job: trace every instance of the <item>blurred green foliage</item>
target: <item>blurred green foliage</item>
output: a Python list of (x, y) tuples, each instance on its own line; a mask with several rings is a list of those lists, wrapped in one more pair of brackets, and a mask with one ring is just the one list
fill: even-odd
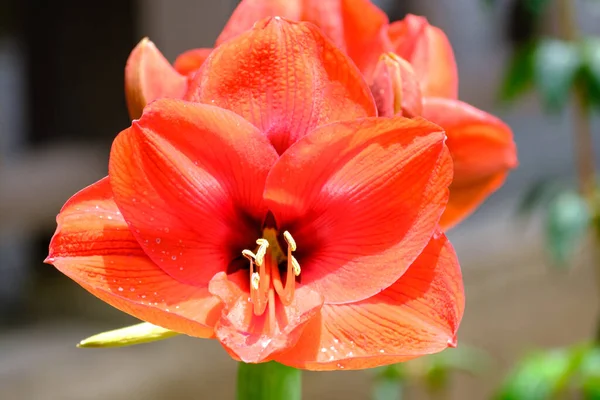
[(574, 398), (589, 400), (600, 399), (600, 348), (587, 344), (579, 344), (571, 347), (555, 349), (531, 354), (523, 359), (516, 367), (513, 372), (506, 380), (496, 395), (495, 400), (540, 400)]
[(542, 38), (522, 45), (516, 49), (512, 56), (504, 76), (500, 92), (500, 99), (505, 102), (512, 102), (529, 90), (535, 89), (538, 93), (545, 108), (551, 112), (559, 112), (564, 108), (574, 90), (580, 90), (585, 98), (585, 105), (600, 108), (600, 38), (585, 38), (576, 42), (572, 42), (549, 38)]
[(390, 365), (375, 370), (375, 381), (372, 396), (374, 400), (402, 400), (403, 388), (407, 382), (420, 383), (431, 393), (439, 393), (449, 389), (451, 375), (456, 372), (474, 375), (479, 375), (490, 369), (491, 360), (487, 353), (480, 349), (464, 345), (454, 348), (450, 348), (440, 353), (434, 354), (403, 363)]
[(565, 191), (553, 198), (546, 210), (545, 227), (546, 241), (548, 249), (553, 258), (559, 265), (563, 266), (567, 265), (573, 254), (588, 231), (590, 224), (590, 214), (587, 203), (577, 192), (571, 191)]

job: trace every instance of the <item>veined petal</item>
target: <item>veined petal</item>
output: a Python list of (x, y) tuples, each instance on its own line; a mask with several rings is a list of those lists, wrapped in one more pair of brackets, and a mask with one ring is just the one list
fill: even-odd
[(257, 22), (253, 29), (242, 34), (215, 49), (202, 68), (192, 79), (186, 98), (193, 101), (216, 105), (234, 111), (259, 128), (270, 140), (280, 154), (298, 139), (318, 126), (336, 121), (376, 115), (376, 108), (369, 89), (355, 65), (311, 24), (289, 22), (277, 17)]
[(421, 118), (411, 119), (396, 117), (392, 118), (374, 118), (336, 123), (319, 128), (296, 143), (282, 155), (269, 174), (265, 190), (265, 199), (281, 230), (288, 230), (297, 242), (297, 250), (295, 254), (302, 268), (302, 282), (325, 296), (325, 304), (355, 302), (372, 296), (394, 283), (416, 259), (428, 242), (446, 205), (449, 185), (452, 178), (452, 165), (441, 128)]
[(199, 48), (187, 51), (179, 55), (176, 59), (173, 66), (177, 72), (181, 74), (190, 77), (196, 72), (197, 72), (213, 50), (212, 48)]
[(429, 120), (443, 127), (448, 137), (447, 144), (453, 159), (454, 167), (454, 179), (450, 189), (450, 197), (447, 209), (443, 215), (441, 224), (444, 229), (448, 229), (463, 219), (475, 210), (488, 196), (502, 185), (510, 169), (514, 168), (518, 165), (516, 150), (511, 129), (499, 119), (466, 103), (456, 100), (437, 98), (425, 98), (423, 104), (423, 116)]
[(107, 177), (75, 194), (64, 206), (57, 218), (58, 228), (50, 244), (49, 255), (46, 261), (74, 280), (91, 293), (111, 305), (142, 320), (179, 332), (198, 337), (211, 337), (222, 307), (218, 299), (210, 295), (207, 289), (184, 284), (174, 279), (162, 270), (147, 257), (130, 231), (114, 201)]
[[(278, 362), (298, 368), (314, 370), (363, 369), (405, 361), (424, 355), (435, 353), (456, 345), (456, 335), (464, 310), (464, 292), (460, 268), (454, 250), (444, 235), (437, 232), (423, 252), (400, 279), (384, 291), (368, 299), (352, 304), (323, 306), (320, 316), (312, 320), (306, 327), (300, 339), (294, 348), (273, 358)], [(371, 268), (379, 268), (375, 263)]]
[(125, 91), (128, 109), (131, 118), (136, 119), (140, 117), (145, 106), (152, 101), (159, 98), (182, 98), (187, 89), (187, 78), (176, 71), (157, 48), (148, 38), (144, 38), (134, 49), (128, 58), (125, 70)]
[(451, 98), (456, 99), (458, 94), (458, 75), (456, 63), (452, 47), (445, 33), (440, 29), (429, 24), (426, 18), (409, 14), (403, 20), (392, 23), (389, 27), (388, 33), (392, 44), (392, 48), (394, 52), (411, 63), (414, 68), (421, 86), (423, 96), (431, 96)]
[(174, 100), (158, 100), (147, 107), (141, 119), (117, 136), (112, 148), (109, 169), (111, 184), (116, 202), (146, 254), (167, 273), (182, 282), (207, 288), (209, 280), (219, 271), (225, 271), (231, 261), (240, 256), (242, 250), (253, 244), (252, 238), (260, 237), (260, 222), (266, 213), (262, 198), (266, 175), (278, 156), (268, 141), (255, 127), (232, 112), (207, 105)]
[(235, 10), (221, 34), (217, 40), (218, 45), (252, 28), (255, 22), (267, 17), (279, 16), (290, 20), (312, 22), (340, 49), (347, 53), (366, 76), (370, 76), (380, 54), (391, 49), (384, 27), (386, 27), (389, 21), (385, 13), (369, 0), (242, 0)]
[(224, 273), (217, 274), (210, 283), (209, 289), (211, 293), (219, 297), (225, 305), (221, 318), (215, 329), (215, 335), (225, 347), (242, 361), (249, 363), (254, 363), (268, 361), (275, 354), (294, 346), (301, 334), (304, 327), (319, 311), (324, 302), (321, 295), (305, 286), (300, 285), (296, 290), (293, 302), (289, 306), (285, 306), (276, 299), (272, 315), (269, 310), (260, 316), (254, 315), (253, 306), (249, 299), (249, 277), (247, 271), (240, 271), (228, 276)]

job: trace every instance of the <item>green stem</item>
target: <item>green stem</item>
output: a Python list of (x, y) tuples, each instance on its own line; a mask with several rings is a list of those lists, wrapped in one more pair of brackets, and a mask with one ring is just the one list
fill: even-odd
[(296, 369), (272, 362), (257, 364), (248, 364), (240, 362), (238, 367), (237, 388), (237, 400), (301, 400), (301, 371)]

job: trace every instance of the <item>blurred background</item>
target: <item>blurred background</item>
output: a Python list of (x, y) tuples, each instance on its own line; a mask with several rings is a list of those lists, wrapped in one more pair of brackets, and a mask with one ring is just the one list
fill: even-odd
[[(185, 399), (213, 398), (234, 399), (235, 364), (216, 342), (181, 337), (148, 345), (112, 350), (80, 350), (74, 345), (85, 336), (136, 322), (90, 295), (51, 266), (42, 264), (60, 207), (74, 192), (106, 175), (109, 148), (115, 135), (129, 125), (123, 90), (123, 70), (129, 53), (141, 38), (148, 35), (171, 62), (185, 49), (211, 47), (238, 1), (182, 0), (106, 0), (102, 2), (22, 0), (0, 0), (0, 400)], [(404, 382), (406, 399), (492, 399), (517, 364), (533, 350), (563, 347), (593, 339), (598, 318), (597, 277), (594, 270), (598, 255), (584, 233), (588, 215), (575, 199), (565, 212), (552, 201), (562, 193), (556, 187), (577, 189), (573, 126), (583, 126), (598, 139), (600, 124), (596, 115), (583, 112), (560, 85), (563, 75), (549, 75), (546, 84), (556, 88), (549, 94), (564, 100), (548, 107), (535, 90), (518, 97), (520, 79), (527, 84), (530, 52), (519, 61), (519, 51), (541, 36), (567, 38), (559, 23), (564, 14), (559, 1), (529, 0), (375, 0), (394, 21), (409, 13), (424, 15), (447, 33), (456, 53), (459, 70), (460, 99), (501, 117), (513, 128), (521, 166), (510, 175), (504, 187), (490, 198), (472, 217), (449, 233), (461, 261), (467, 293), (467, 309), (460, 331), (460, 345), (474, 351), (460, 354), (472, 361), (452, 363), (447, 369), (422, 362), (398, 371), (394, 378)], [(370, 399), (379, 371), (305, 373), (303, 394), (306, 399)], [(600, 35), (600, 3), (596, 0), (572, 1), (577, 29), (587, 35)], [(557, 257), (547, 242), (571, 240), (566, 257)], [(570, 56), (558, 45), (548, 57), (568, 65)], [(443, 391), (430, 391), (432, 385), (443, 385)], [(572, 236), (561, 239), (565, 231), (573, 232)], [(600, 69), (600, 46), (596, 58)], [(591, 152), (600, 155), (598, 146)]]

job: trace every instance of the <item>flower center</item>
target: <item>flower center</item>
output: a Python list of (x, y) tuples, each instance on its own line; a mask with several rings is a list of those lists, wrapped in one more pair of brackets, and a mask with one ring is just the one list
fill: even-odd
[[(278, 231), (273, 228), (264, 228), (262, 237), (256, 241), (258, 246), (255, 253), (249, 250), (243, 250), (242, 255), (250, 261), (250, 299), (253, 304), (254, 314), (258, 316), (264, 313), (268, 302), (274, 310), (275, 292), (279, 297), (284, 305), (290, 305), (293, 299), (295, 290), (295, 277), (300, 275), (301, 269), (299, 264), (292, 254), (296, 249), (296, 242), (288, 231), (283, 232), (283, 237), (287, 245), (287, 253), (282, 250), (277, 239)], [(284, 262), (287, 267), (285, 284), (282, 283), (279, 267)]]

